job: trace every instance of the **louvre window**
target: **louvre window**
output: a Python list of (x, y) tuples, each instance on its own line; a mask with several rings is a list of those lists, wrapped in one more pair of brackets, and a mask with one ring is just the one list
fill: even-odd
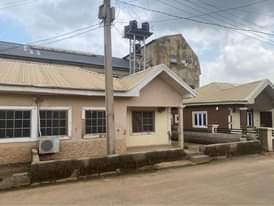
[(102, 134), (106, 133), (106, 117), (105, 111), (87, 110), (85, 112), (85, 126), (86, 130), (85, 133), (88, 134)]
[(30, 137), (31, 135), (31, 111), (27, 111), (7, 110), (0, 110), (0, 138), (17, 138)]
[(152, 111), (134, 111), (136, 112), (132, 112), (132, 132), (135, 133), (150, 132), (154, 132), (155, 128), (155, 113)]
[(40, 111), (40, 126), (41, 136), (64, 136), (68, 135), (68, 111), (66, 110), (44, 110)]
[(247, 127), (253, 127), (253, 112), (252, 111), (248, 111), (247, 114)]
[(196, 128), (207, 128), (208, 122), (207, 112), (193, 112), (193, 127)]

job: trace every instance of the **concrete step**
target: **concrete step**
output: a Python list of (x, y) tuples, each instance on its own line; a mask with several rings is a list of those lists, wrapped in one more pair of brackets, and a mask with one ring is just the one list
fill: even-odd
[(190, 158), (197, 155), (204, 155), (200, 152), (195, 150), (184, 150), (184, 151), (186, 155), (186, 159), (188, 160), (192, 159)]
[(195, 164), (203, 164), (208, 163), (213, 159), (207, 155), (199, 154), (198, 155), (194, 155), (190, 157), (190, 161)]
[(4, 176), (0, 177), (0, 191), (9, 189), (21, 187), (30, 185), (31, 184), (30, 175), (28, 172), (25, 172), (21, 173), (16, 173), (9, 176)]
[(178, 168), (182, 167), (191, 166), (193, 165), (193, 162), (188, 160), (178, 160), (180, 161), (164, 162), (160, 163), (155, 165), (155, 169), (165, 169)]

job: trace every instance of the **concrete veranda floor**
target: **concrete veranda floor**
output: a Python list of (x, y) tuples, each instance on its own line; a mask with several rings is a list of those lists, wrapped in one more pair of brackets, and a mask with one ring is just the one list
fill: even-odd
[(274, 205), (274, 155), (263, 156), (259, 155), (255, 155), (227, 160), (219, 161), (204, 165), (183, 168), (162, 170), (158, 172), (134, 174), (121, 176), (102, 178), (93, 180), (32, 188), (0, 193), (0, 205), (79, 205), (83, 204), (88, 205), (153, 205), (254, 205)]

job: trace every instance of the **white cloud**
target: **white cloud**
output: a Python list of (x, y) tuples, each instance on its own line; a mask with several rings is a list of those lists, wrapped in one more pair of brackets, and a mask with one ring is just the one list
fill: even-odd
[[(160, 23), (152, 23), (152, 27), (154, 32), (153, 38), (173, 33), (182, 33), (191, 46), (200, 58), (202, 73), (202, 84), (214, 81), (221, 81), (238, 82), (254, 80), (264, 78), (268, 78), (274, 81), (274, 74), (273, 70), (274, 60), (273, 46), (239, 34), (244, 32), (230, 32), (226, 30), (218, 28), (186, 21), (175, 21)], [(23, 6), (2, 10), (0, 10), (0, 18), (11, 18), (23, 27), (33, 40), (42, 39), (79, 28), (98, 23), (98, 7), (102, 2), (102, 0), (37, 0)], [(128, 51), (128, 41), (122, 38), (123, 27), (129, 20), (136, 19), (140, 22), (143, 21), (152, 21), (170, 18), (161, 15), (126, 6), (121, 4), (117, 1), (114, 1), (117, 11), (117, 16), (116, 25), (112, 28), (113, 40), (113, 54), (116, 56), (124, 56)], [(98, 54), (103, 54), (103, 29), (98, 29), (83, 35), (57, 43), (48, 46), (58, 47), (68, 49), (85, 51)], [(273, 1), (269, 1), (262, 4), (258, 4), (250, 8), (253, 12), (245, 12), (233, 11), (239, 19), (233, 17), (234, 21), (241, 19), (241, 21), (252, 21), (260, 26), (256, 29), (273, 32), (274, 18), (271, 10)], [(187, 4), (183, 5), (175, 4), (179, 9), (170, 8), (153, 0), (129, 1), (153, 9), (159, 9), (169, 13), (172, 13), (184, 16), (189, 16), (194, 11), (188, 8)], [(237, 5), (249, 3), (249, 0), (233, 1), (220, 0), (215, 4), (220, 8), (226, 8)], [(215, 15), (217, 22), (225, 23)], [(255, 38), (261, 38), (260, 36), (248, 33)], [(228, 14), (222, 13), (227, 16), (228, 20), (233, 19)], [(180, 13), (180, 8), (188, 11)], [(197, 0), (193, 2), (203, 4)]]
[[(213, 62), (209, 62), (203, 65), (202, 85), (208, 83), (212, 81), (222, 81), (229, 82), (238, 83), (268, 78), (274, 82), (274, 53), (273, 49), (268, 49), (263, 47), (261, 43), (253, 41), (249, 39), (243, 39), (240, 41), (228, 41), (228, 43), (223, 49), (220, 53), (219, 57)], [(243, 42), (240, 45), (239, 42)]]

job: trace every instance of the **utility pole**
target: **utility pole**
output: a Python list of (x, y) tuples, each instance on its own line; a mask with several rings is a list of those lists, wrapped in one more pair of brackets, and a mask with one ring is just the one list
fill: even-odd
[(103, 4), (99, 8), (99, 19), (103, 20), (104, 26), (104, 58), (105, 80), (105, 95), (106, 117), (106, 121), (107, 143), (107, 149), (108, 155), (116, 154), (115, 153), (115, 137), (114, 114), (114, 105), (113, 88), (112, 65), (112, 53), (111, 30), (111, 23), (114, 21), (115, 17), (115, 10), (111, 5), (111, 0), (104, 0)]

